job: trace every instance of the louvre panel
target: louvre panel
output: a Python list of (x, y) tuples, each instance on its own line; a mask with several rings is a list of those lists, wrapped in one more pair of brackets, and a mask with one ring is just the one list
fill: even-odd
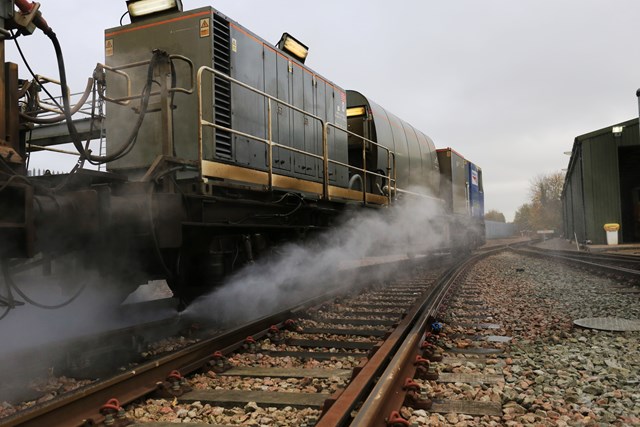
[[(228, 75), (230, 74), (230, 32), (228, 22), (219, 16), (214, 14), (214, 30), (213, 34), (214, 54), (214, 69)], [(215, 113), (214, 119), (216, 124), (224, 127), (231, 128), (231, 91), (230, 82), (219, 77), (215, 77), (215, 99), (214, 103)], [(216, 130), (215, 135), (215, 153), (216, 157), (226, 159), (231, 159), (233, 154), (232, 149), (231, 133), (224, 131)]]

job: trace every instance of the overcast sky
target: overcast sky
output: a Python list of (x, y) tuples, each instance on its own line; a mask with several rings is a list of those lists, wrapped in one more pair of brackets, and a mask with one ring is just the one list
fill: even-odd
[[(358, 90), (433, 138), (437, 147), (452, 147), (484, 169), (485, 209), (498, 209), (511, 221), (517, 208), (528, 200), (528, 187), (533, 177), (565, 169), (570, 158), (562, 153), (570, 150), (575, 136), (639, 116), (635, 91), (640, 85), (640, 57), (638, 53), (640, 2), (636, 0), (447, 0), (382, 1), (378, 0), (271, 1), (257, 0), (183, 0), (185, 10), (211, 5), (270, 42), (277, 43), (283, 31), (289, 32), (311, 48), (306, 65), (344, 88)], [(126, 9), (125, 0), (41, 0), (42, 13), (59, 37), (65, 57), (71, 90), (81, 92), (96, 63), (104, 61), (104, 29), (116, 26)], [(46, 37), (39, 33), (20, 41), (36, 73), (57, 77), (54, 52)], [(21, 65), (21, 76), (27, 76), (13, 44), (7, 41), (7, 58)], [(74, 160), (59, 163), (50, 169), (69, 169)], [(36, 162), (31, 166), (44, 167)]]

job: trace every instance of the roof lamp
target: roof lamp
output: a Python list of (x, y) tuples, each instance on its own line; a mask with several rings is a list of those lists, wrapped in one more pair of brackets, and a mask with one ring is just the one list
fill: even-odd
[(295, 57), (303, 64), (308, 54), (308, 47), (303, 44), (289, 34), (285, 32), (282, 36), (280, 40), (277, 45), (278, 49), (282, 50), (289, 53)]
[(351, 107), (347, 108), (347, 117), (363, 116), (366, 112), (366, 110), (365, 106), (359, 106), (355, 107)]
[(177, 11), (182, 12), (183, 8), (181, 0), (127, 0), (127, 5), (129, 14), (132, 20), (133, 21), (141, 17), (162, 12), (170, 12)]

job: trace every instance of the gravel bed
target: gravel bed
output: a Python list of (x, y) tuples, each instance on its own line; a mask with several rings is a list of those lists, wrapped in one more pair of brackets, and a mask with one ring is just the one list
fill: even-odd
[(372, 315), (383, 315), (394, 314), (398, 314), (399, 310), (398, 306), (389, 305), (391, 306), (388, 308), (374, 307), (376, 308), (358, 307), (341, 307), (338, 309), (340, 314), (345, 315), (349, 315), (350, 312), (366, 312)]
[(343, 329), (373, 330), (380, 330), (387, 329), (386, 327), (378, 325), (358, 325), (344, 324), (324, 323), (319, 320), (305, 319), (301, 319), (299, 323), (300, 326), (304, 328), (320, 328)]
[(399, 296), (395, 297), (387, 294), (381, 294), (379, 295), (374, 293), (362, 296), (353, 300), (354, 303), (373, 303), (377, 304), (382, 303), (393, 303), (395, 300), (404, 302), (416, 300), (420, 293), (416, 293), (415, 297), (411, 296)]
[(248, 353), (239, 353), (229, 357), (228, 361), (234, 366), (259, 367), (298, 368), (315, 368), (338, 369), (350, 369), (358, 366), (361, 362), (361, 358), (349, 356), (345, 357), (338, 357), (320, 361), (313, 359), (305, 359), (287, 356), (283, 357), (276, 357), (259, 353), (252, 354)]
[(260, 407), (254, 402), (250, 402), (243, 407), (226, 408), (195, 402), (188, 404), (180, 404), (162, 399), (149, 399), (143, 403), (130, 405), (126, 409), (126, 417), (138, 422), (156, 422), (218, 424), (226, 425), (267, 426), (298, 427), (303, 425), (310, 419), (317, 419), (320, 415), (320, 411), (311, 409), (303, 409), (299, 410), (289, 407), (279, 409), (271, 407)]
[(354, 342), (364, 342), (374, 344), (378, 342), (378, 340), (369, 337), (363, 336), (343, 335), (329, 334), (324, 333), (322, 334), (309, 334), (292, 332), (288, 332), (285, 339), (299, 339), (322, 340), (331, 341)]
[(289, 345), (285, 344), (267, 343), (262, 343), (260, 347), (262, 351), (266, 351), (291, 352), (295, 351), (298, 352), (308, 352), (312, 353), (316, 352), (323, 353), (339, 353), (362, 354), (366, 354), (368, 350), (350, 349), (337, 348), (315, 347), (305, 347)]
[(188, 346), (198, 343), (201, 339), (188, 338), (181, 336), (177, 337), (171, 337), (160, 340), (156, 342), (150, 343), (147, 347), (141, 354), (142, 358), (152, 358), (159, 355), (179, 350)]
[[(573, 327), (574, 319), (589, 317), (617, 317), (634, 320), (640, 320), (640, 307), (636, 294), (614, 293), (621, 284), (613, 280), (594, 276), (570, 267), (506, 252), (481, 260), (465, 280), (478, 294), (455, 297), (449, 304), (456, 314), (445, 317), (445, 332), (441, 341), (445, 348), (460, 348), (465, 345), (506, 349), (504, 354), (490, 357), (485, 364), (474, 364), (472, 355), (444, 354), (462, 358), (460, 362), (452, 365), (436, 364), (442, 372), (502, 374), (505, 381), (481, 385), (424, 381), (422, 389), (435, 398), (498, 402), (502, 404), (503, 415), (499, 417), (431, 413), (404, 407), (402, 414), (418, 425), (492, 426), (496, 425), (519, 426), (627, 426), (640, 425), (640, 332), (611, 332)], [(505, 335), (513, 338), (506, 344), (469, 340), (456, 334)], [(447, 321), (462, 323), (494, 323), (502, 325), (500, 329), (481, 329), (447, 326)], [(469, 314), (487, 314), (485, 319), (465, 319), (463, 307), (470, 300), (485, 302), (483, 307), (469, 306)]]
[[(341, 312), (338, 313), (334, 312), (318, 312), (318, 316), (319, 316), (317, 320), (321, 321), (324, 319), (348, 319), (361, 321), (359, 320), (393, 320), (394, 316), (387, 316), (389, 315), (381, 316), (377, 316), (373, 315), (353, 317), (346, 315), (349, 313)], [(398, 315), (395, 317), (400, 317), (400, 313), (391, 313)]]
[[(397, 308), (399, 302), (394, 299), (382, 299), (372, 300), (363, 298), (359, 298), (352, 301), (349, 303), (357, 306), (358, 305), (374, 304), (378, 306), (382, 309), (385, 309), (386, 307), (393, 308)], [(405, 299), (399, 299), (401, 305), (405, 305), (407, 304)]]
[(209, 389), (240, 390), (267, 391), (309, 393), (328, 393), (333, 394), (339, 389), (343, 389), (346, 385), (345, 379), (336, 376), (329, 378), (289, 378), (267, 377), (247, 377), (219, 375), (211, 371), (204, 374), (200, 374), (190, 379), (190, 383), (194, 389), (206, 390)]
[(63, 394), (77, 389), (92, 383), (94, 380), (80, 380), (63, 376), (54, 376), (52, 375), (46, 378), (35, 379), (28, 384), (28, 389), (32, 390), (42, 396), (35, 400), (24, 402), (15, 405), (8, 402), (0, 402), (0, 419), (15, 414), (15, 413), (49, 401)]

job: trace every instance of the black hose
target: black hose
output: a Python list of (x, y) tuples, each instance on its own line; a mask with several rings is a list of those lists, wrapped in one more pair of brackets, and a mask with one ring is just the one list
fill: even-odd
[(63, 110), (66, 117), (66, 123), (74, 145), (77, 151), (92, 164), (98, 164), (110, 162), (118, 159), (130, 152), (136, 142), (136, 138), (144, 119), (148, 107), (151, 90), (154, 69), (161, 58), (166, 57), (166, 52), (154, 51), (148, 68), (147, 81), (141, 93), (141, 104), (138, 119), (126, 143), (112, 154), (105, 156), (96, 156), (91, 154), (90, 150), (86, 150), (81, 141), (76, 128), (71, 118), (71, 113), (68, 96), (64, 96), (68, 91), (67, 79), (63, 55), (60, 44), (55, 33), (49, 28), (45, 33), (53, 43), (56, 54), (63, 98)]
[(30, 304), (43, 309), (57, 309), (68, 305), (78, 298), (82, 293), (86, 287), (87, 283), (86, 281), (82, 284), (76, 293), (63, 303), (52, 305), (46, 305), (37, 302), (25, 295), (23, 291), (19, 289), (17, 285), (14, 282), (9, 271), (8, 262), (5, 258), (2, 262), (2, 270), (5, 282), (9, 292), (10, 301), (14, 301), (11, 291), (12, 288), (21, 297)]

